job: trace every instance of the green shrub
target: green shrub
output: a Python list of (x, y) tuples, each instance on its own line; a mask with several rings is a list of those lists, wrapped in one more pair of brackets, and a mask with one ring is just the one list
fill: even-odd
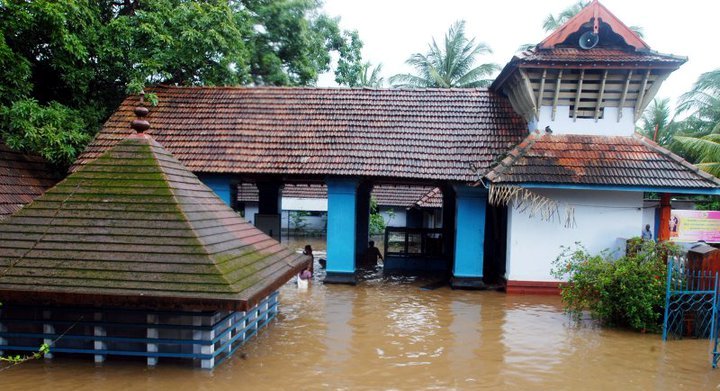
[(625, 327), (642, 331), (656, 331), (660, 330), (665, 301), (666, 266), (665, 258), (678, 252), (678, 248), (671, 244), (631, 239), (628, 254), (614, 260), (607, 250), (598, 255), (591, 255), (579, 242), (573, 247), (563, 247), (562, 252), (554, 262), (552, 273), (556, 278), (568, 281), (562, 288), (562, 298), (566, 311), (578, 319), (586, 309), (593, 318), (608, 326)]

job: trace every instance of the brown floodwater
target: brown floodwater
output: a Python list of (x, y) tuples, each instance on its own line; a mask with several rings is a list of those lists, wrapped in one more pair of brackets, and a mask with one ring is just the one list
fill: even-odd
[[(587, 321), (578, 326), (563, 314), (559, 298), (542, 296), (510, 296), (497, 292), (454, 291), (445, 286), (434, 289), (422, 289), (432, 281), (409, 278), (375, 276), (357, 286), (321, 285), (322, 272), (308, 290), (300, 291), (291, 283), (281, 288), (281, 308), (277, 319), (239, 350), (234, 357), (212, 371), (195, 370), (186, 362), (160, 362), (154, 370), (146, 368), (143, 361), (111, 358), (101, 367), (95, 367), (91, 358), (57, 358), (50, 362), (29, 362), (0, 373), (0, 390), (52, 389), (57, 390), (235, 390), (346, 390), (547, 389), (716, 390), (720, 382), (720, 371), (710, 367), (710, 341), (692, 339), (663, 343), (658, 335), (599, 328)], [(302, 239), (289, 244), (300, 249), (308, 241), (319, 254), (325, 249), (322, 241)]]

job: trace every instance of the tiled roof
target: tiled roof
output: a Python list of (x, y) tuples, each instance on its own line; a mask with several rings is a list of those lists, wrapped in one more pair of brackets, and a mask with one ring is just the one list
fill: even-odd
[(656, 187), (699, 188), (720, 188), (720, 181), (649, 140), (637, 135), (632, 137), (576, 135), (530, 135), (514, 149), (495, 167), (485, 177), (494, 183), (530, 183), (581, 184)]
[[(411, 207), (417, 203), (422, 198), (432, 191), (432, 188), (427, 187), (409, 186), (400, 186), (378, 185), (373, 188), (372, 193), (376, 200), (379, 206)], [(312, 184), (310, 185), (285, 185), (282, 191), (283, 197), (304, 198), (323, 199), (327, 198), (327, 187), (324, 185)], [(257, 202), (259, 197), (257, 188), (254, 184), (244, 183), (238, 186), (238, 201), (245, 202)], [(433, 205), (427, 207), (436, 207), (433, 199)]]
[(431, 190), (433, 189), (429, 187), (416, 187), (394, 186), (378, 186), (373, 189), (372, 194), (375, 198), (379, 206), (392, 206), (408, 208), (414, 206), (417, 201)]
[(438, 187), (432, 189), (418, 200), (414, 203), (419, 207), (430, 208), (438, 208), (442, 207), (443, 196), (440, 188), (436, 188)]
[[(152, 90), (159, 97), (159, 106), (151, 108), (148, 119), (154, 126), (148, 132), (194, 173), (276, 174), (306, 176), (330, 175), (473, 181), (500, 155), (522, 140), (526, 132), (526, 122), (515, 113), (506, 98), (485, 89), (383, 89), (244, 87), (159, 87)], [(84, 164), (131, 133), (128, 125), (139, 98), (129, 96), (109, 119), (99, 134), (77, 161)]]
[(623, 63), (629, 65), (636, 63), (661, 63), (665, 62), (680, 65), (688, 60), (687, 58), (650, 51), (630, 51), (612, 48), (595, 48), (588, 50), (584, 50), (579, 48), (565, 47), (558, 47), (551, 49), (533, 49), (527, 50), (518, 55), (516, 60), (522, 63), (543, 62), (589, 62), (612, 63)]
[(17, 211), (43, 193), (49, 188), (59, 181), (54, 168), (49, 165), (46, 161), (39, 157), (15, 152), (0, 142), (0, 221)]
[(186, 308), (243, 310), (284, 283), (307, 263), (306, 258), (289, 250), (242, 219), (156, 142), (146, 135), (135, 135), (127, 138), (95, 160), (85, 165), (23, 209), (0, 224), (0, 270), (7, 271), (0, 280), (0, 301), (34, 300), (61, 303), (124, 305), (131, 303), (157, 307), (172, 306)]

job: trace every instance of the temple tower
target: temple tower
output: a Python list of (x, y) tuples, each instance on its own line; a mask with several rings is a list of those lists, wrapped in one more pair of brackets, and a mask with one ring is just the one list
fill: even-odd
[(634, 125), (669, 74), (686, 62), (688, 58), (654, 52), (638, 35), (619, 20), (606, 8), (595, 0), (535, 47), (516, 55), (506, 66), (490, 88), (508, 97), (514, 109), (527, 120), (530, 131), (543, 130), (548, 127), (556, 134), (575, 134), (628, 136), (634, 132)]

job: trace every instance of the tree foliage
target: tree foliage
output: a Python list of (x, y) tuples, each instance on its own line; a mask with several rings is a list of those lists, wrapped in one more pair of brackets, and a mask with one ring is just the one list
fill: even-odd
[(692, 162), (696, 163), (698, 167), (720, 178), (720, 68), (712, 71), (701, 74), (691, 90), (681, 96), (678, 110), (678, 114), (690, 114), (687, 118), (677, 125), (679, 130), (673, 140), (673, 150)]
[(386, 225), (385, 221), (379, 211), (377, 200), (373, 197), (371, 197), (370, 204), (369, 229), (371, 235), (375, 235), (384, 233)]
[(644, 136), (655, 141), (659, 144), (665, 146), (670, 145), (677, 130), (677, 125), (671, 113), (669, 98), (659, 99), (661, 98), (655, 98), (650, 105), (646, 108), (640, 121), (641, 125), (636, 130)]
[(475, 39), (468, 39), (465, 35), (465, 21), (458, 21), (451, 26), (444, 38), (444, 45), (440, 45), (433, 39), (426, 54), (418, 53), (412, 54), (406, 63), (415, 69), (416, 74), (400, 74), (390, 77), (390, 83), (395, 87), (421, 87), (450, 88), (454, 87), (463, 88), (486, 87), (492, 82), (491, 75), (501, 68), (496, 64), (490, 63), (475, 65), (478, 56), (492, 52), (489, 46), (481, 42), (475, 43)]
[(608, 326), (627, 327), (642, 331), (656, 331), (660, 328), (664, 305), (666, 273), (665, 260), (668, 255), (677, 253), (678, 249), (673, 244), (666, 242), (642, 241), (639, 237), (629, 241), (630, 251), (618, 259), (613, 259), (607, 251), (597, 255), (592, 255), (578, 243), (573, 247), (563, 247), (562, 252), (554, 262), (552, 274), (559, 279), (564, 279), (568, 282), (562, 286), (562, 298), (567, 312), (579, 319), (585, 310), (589, 310), (591, 316)]
[[(127, 93), (137, 93), (147, 84), (163, 83), (177, 85), (310, 85), (315, 83), (320, 73), (329, 70), (332, 51), (338, 52), (342, 63), (349, 68), (362, 68), (360, 49), (362, 45), (357, 33), (341, 31), (337, 20), (321, 13), (319, 0), (237, 0), (215, 1), (161, 0), (6, 0), (0, 2), (0, 111), (3, 139), (14, 148), (38, 153), (54, 163), (68, 164)], [(54, 150), (60, 140), (70, 143), (60, 151)], [(43, 122), (45, 118), (53, 119), (51, 124)]]

